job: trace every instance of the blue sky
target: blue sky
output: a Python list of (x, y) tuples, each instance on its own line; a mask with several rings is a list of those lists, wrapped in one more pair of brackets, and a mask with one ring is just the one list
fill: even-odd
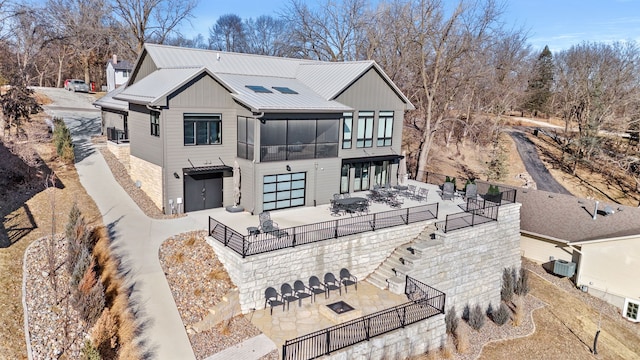
[[(569, 48), (572, 45), (587, 41), (601, 41), (605, 42), (631, 40), (640, 41), (640, 0), (506, 0), (506, 10), (503, 18), (507, 26), (522, 27), (528, 31), (529, 43), (536, 49), (541, 49), (547, 44), (553, 52)], [(182, 31), (188, 37), (201, 33), (207, 39), (209, 29), (221, 15), (232, 13), (244, 18), (255, 18), (261, 15), (270, 15), (274, 16), (288, 4), (289, 0), (201, 0), (195, 12), (195, 17), (192, 21), (193, 26), (185, 25)], [(454, 0), (443, 0), (448, 3)]]

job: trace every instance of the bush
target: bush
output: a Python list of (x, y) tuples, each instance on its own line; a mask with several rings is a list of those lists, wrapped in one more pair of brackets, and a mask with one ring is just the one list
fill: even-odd
[(506, 267), (503, 271), (502, 282), (501, 293), (501, 297), (502, 301), (506, 302), (510, 302), (512, 300), (514, 292), (514, 285), (515, 281), (511, 270)]
[(72, 273), (70, 283), (72, 294), (79, 289), (78, 287), (86, 272), (92, 262), (92, 258), (88, 250), (83, 248), (80, 251)]
[(94, 347), (90, 340), (86, 340), (82, 349), (82, 359), (85, 360), (101, 360), (102, 358), (99, 353), (95, 346)]
[(514, 300), (514, 310), (513, 325), (516, 326), (520, 326), (524, 320), (524, 305), (521, 297), (516, 297)]
[(65, 162), (72, 163), (74, 159), (73, 147), (70, 130), (66, 126), (61, 118), (54, 118), (54, 125), (53, 140), (57, 155)]
[(479, 304), (476, 304), (474, 308), (471, 310), (469, 314), (469, 318), (468, 322), (471, 327), (476, 330), (480, 330), (483, 326), (485, 321), (485, 315), (482, 309)]
[(455, 306), (450, 308), (450, 309), (445, 316), (446, 332), (448, 334), (455, 334), (458, 326), (458, 322), (459, 320), (456, 313)]
[(104, 287), (100, 281), (98, 281), (94, 268), (94, 261), (87, 270), (79, 284), (74, 297), (74, 304), (80, 315), (89, 325), (93, 325), (102, 313), (105, 307), (105, 300)]
[(528, 273), (524, 268), (520, 268), (520, 275), (517, 282), (516, 281), (515, 292), (518, 295), (523, 296), (528, 294), (530, 289), (529, 287), (528, 280)]
[(491, 316), (494, 323), (501, 326), (503, 325), (509, 320), (510, 316), (510, 311), (508, 307), (505, 303), (501, 303), (498, 309), (498, 310), (493, 311), (492, 316)]

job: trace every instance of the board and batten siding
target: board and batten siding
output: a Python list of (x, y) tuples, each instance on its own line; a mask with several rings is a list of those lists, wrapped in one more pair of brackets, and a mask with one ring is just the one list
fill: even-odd
[(162, 112), (160, 118), (160, 137), (150, 135), (150, 110), (141, 105), (130, 104), (128, 120), (128, 126), (130, 142), (130, 151), (131, 155), (151, 163), (163, 167), (163, 161), (162, 157), (163, 151), (163, 144), (162, 137), (166, 130), (164, 126), (165, 118)]
[(149, 75), (159, 69), (155, 63), (145, 50), (144, 51), (141, 61), (138, 62), (137, 68), (134, 68), (130, 78), (127, 86), (130, 86)]
[(110, 127), (114, 127), (120, 130), (124, 130), (124, 116), (123, 114), (110, 111), (107, 109), (103, 109), (101, 113), (102, 115), (102, 120), (103, 124), (102, 129), (103, 135), (107, 135), (106, 128)]
[[(237, 118), (239, 107), (232, 99), (227, 90), (209, 76), (205, 74), (193, 80), (168, 97), (168, 109), (163, 110), (163, 129), (166, 134), (163, 138), (166, 150), (164, 156), (165, 169), (164, 173), (165, 187), (165, 204), (169, 199), (184, 198), (184, 181), (183, 168), (210, 166), (225, 165), (232, 167), (236, 158), (237, 146)], [(220, 114), (222, 121), (222, 144), (216, 145), (184, 145), (184, 114)], [(231, 176), (223, 179), (223, 206), (233, 205), (233, 184)], [(179, 174), (179, 179), (175, 178), (174, 173)]]

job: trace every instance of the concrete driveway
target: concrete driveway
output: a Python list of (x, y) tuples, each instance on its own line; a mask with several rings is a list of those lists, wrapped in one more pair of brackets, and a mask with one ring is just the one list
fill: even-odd
[(90, 141), (90, 136), (100, 134), (100, 113), (89, 103), (95, 99), (91, 95), (69, 92), (62, 89), (36, 88), (53, 100), (53, 104), (44, 107), (51, 116), (62, 117), (70, 130), (74, 141), (76, 157), (76, 168), (81, 182), (90, 196), (94, 199), (103, 217), (103, 221), (111, 234), (114, 252), (123, 259), (124, 263), (130, 270), (128, 277), (133, 289), (132, 297), (139, 309), (137, 320), (144, 325), (141, 338), (152, 359), (195, 359), (190, 343), (158, 259), (159, 246), (164, 240), (172, 235), (188, 231), (207, 229), (207, 212), (197, 212), (182, 218), (170, 220), (156, 220), (148, 218), (137, 206), (115, 180), (100, 153)]

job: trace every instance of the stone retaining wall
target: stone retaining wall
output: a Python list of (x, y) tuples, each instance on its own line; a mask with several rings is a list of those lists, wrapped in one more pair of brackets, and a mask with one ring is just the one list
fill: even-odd
[(130, 173), (130, 146), (128, 143), (124, 144), (118, 144), (111, 141), (107, 141), (107, 148), (119, 161), (125, 168)]
[(412, 240), (430, 222), (421, 222), (412, 224), (323, 241), (256, 255), (243, 258), (211, 237), (207, 237), (207, 242), (211, 245), (228, 272), (233, 282), (240, 290), (240, 301), (242, 312), (247, 313), (253, 309), (261, 309), (264, 305), (264, 292), (267, 287), (272, 286), (278, 288), (284, 282), (293, 283), (297, 278), (307, 283), (310, 276), (315, 275), (322, 280), (325, 272), (332, 272), (338, 277), (341, 268), (346, 268), (359, 279), (363, 279), (377, 268), (397, 247)]
[(146, 161), (134, 156), (130, 156), (130, 175), (133, 182), (140, 181), (141, 186), (140, 187), (149, 197), (159, 209), (164, 209), (162, 198), (162, 168), (159, 166)]
[(462, 314), (463, 306), (480, 304), (485, 310), (491, 303), (494, 309), (498, 307), (501, 299), (500, 295), (503, 269), (511, 267), (520, 268), (520, 203), (500, 206), (498, 221), (445, 233), (437, 233), (433, 245), (424, 252), (408, 275), (446, 294), (446, 312), (454, 305), (458, 314)]

